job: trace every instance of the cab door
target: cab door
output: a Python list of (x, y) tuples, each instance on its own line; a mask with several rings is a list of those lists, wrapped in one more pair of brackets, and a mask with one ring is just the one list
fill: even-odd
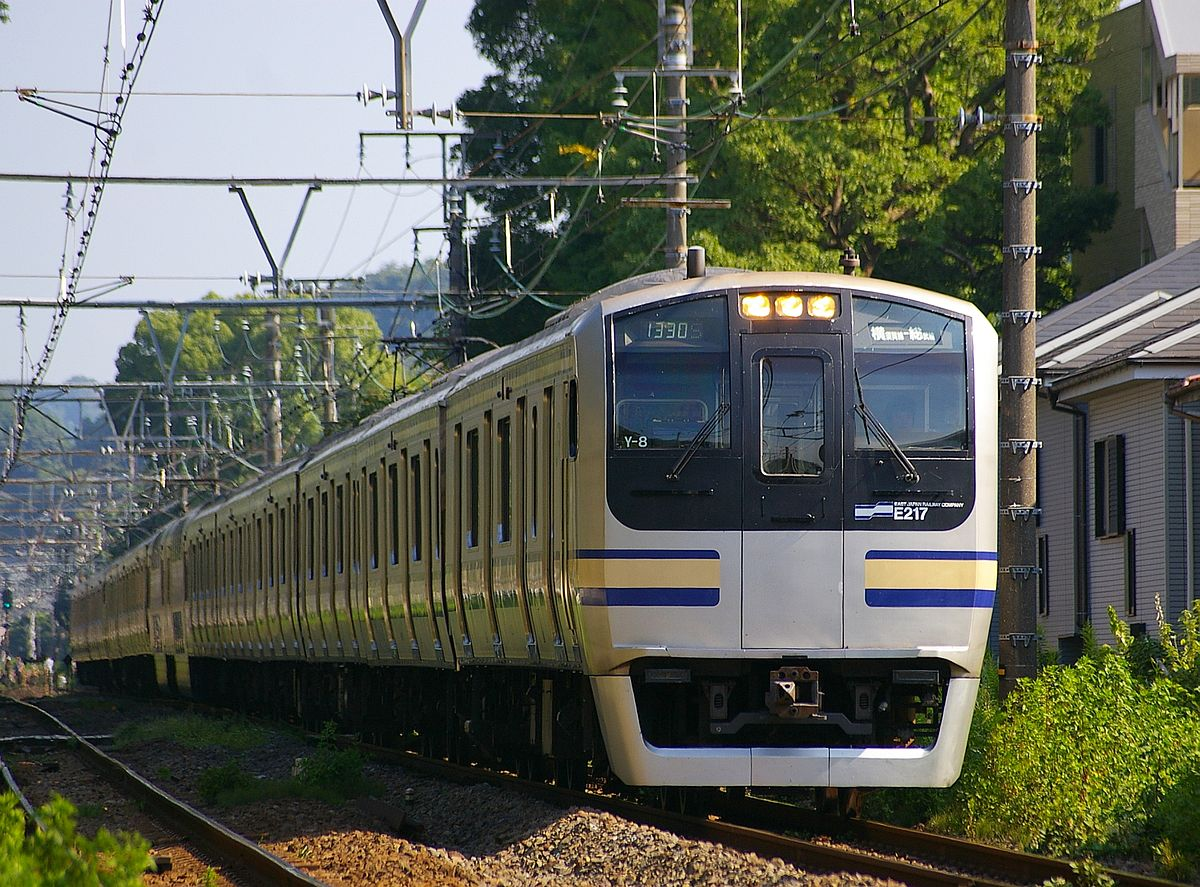
[(834, 333), (818, 335), (791, 333), (741, 335), (744, 411), (742, 641), (743, 649), (823, 649), (843, 647), (842, 420), (837, 383), (841, 373), (841, 335)]

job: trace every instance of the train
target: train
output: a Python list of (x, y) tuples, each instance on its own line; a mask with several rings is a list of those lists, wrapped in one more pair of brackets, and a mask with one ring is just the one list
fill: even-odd
[(570, 783), (602, 770), (630, 786), (846, 788), (949, 785), (960, 773), (986, 645), (997, 580), (997, 338), (989, 321), (969, 302), (908, 285), (855, 276), (715, 269), (655, 272), (616, 283), (570, 306), (530, 338), (476, 357), (303, 455), (178, 518), (77, 584), (71, 614), (73, 656), (83, 683), (188, 696), (309, 723), (331, 720), (372, 739), (450, 757), (498, 761)]

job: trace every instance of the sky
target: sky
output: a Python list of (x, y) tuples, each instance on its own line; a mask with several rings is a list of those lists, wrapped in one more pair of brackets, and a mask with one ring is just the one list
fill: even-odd
[[(159, 0), (161, 12), (118, 137), (111, 171), (114, 176), (284, 177), (437, 177), (441, 169), (439, 139), (414, 138), (407, 162), (402, 138), (368, 138), (360, 167), (359, 132), (395, 132), (395, 123), (378, 100), (365, 107), (352, 96), (363, 89), (393, 89), (393, 43), (376, 0), (260, 0), (256, 2)], [(135, 282), (97, 299), (187, 299), (244, 292), (240, 276), (270, 271), (241, 202), (225, 187), (110, 185), (106, 188), (87, 255), (81, 293), (131, 275)], [(18, 99), (16, 89), (83, 90), (93, 94), (46, 96), (95, 108), (107, 35), (110, 48), (110, 90), (122, 62), (120, 0), (109, 3), (60, 0), (10, 0), (10, 23), (0, 25), (0, 173), (86, 174), (93, 129)], [(413, 226), (440, 223), (440, 197), (433, 188), (327, 188), (311, 197), (285, 270), (290, 278), (357, 276), (392, 262), (407, 264), (413, 258)], [(54, 300), (65, 240), (64, 185), (0, 181), (0, 299)], [(422, 12), (413, 40), (413, 107), (444, 109), (490, 72), (465, 30), (471, 0), (432, 0)], [(69, 313), (46, 379), (58, 383), (76, 376), (112, 381), (116, 353), (131, 337), (138, 318), (136, 311), (75, 309)], [(277, 256), (283, 252), (306, 188), (258, 188), (246, 191), (268, 244)], [(17, 381), (23, 369), (19, 310), (0, 306), (0, 381)], [(41, 356), (53, 312), (26, 308), (26, 369)], [(278, 98), (154, 96), (152, 92), (332, 93), (350, 97)], [(133, 53), (144, 2), (125, 0), (127, 52)], [(404, 30), (417, 0), (390, 0), (393, 16)], [(437, 233), (421, 234), (420, 253), (429, 260), (443, 247)], [(417, 130), (449, 129), (424, 122)]]

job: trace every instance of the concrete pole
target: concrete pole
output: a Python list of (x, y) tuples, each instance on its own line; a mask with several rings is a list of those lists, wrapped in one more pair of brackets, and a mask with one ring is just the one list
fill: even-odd
[(999, 531), (1000, 695), (1011, 693), (1018, 679), (1037, 675), (1036, 625), (1038, 576), (1036, 528), (1036, 482), (1038, 441), (1036, 427), (1037, 384), (1035, 355), (1036, 335), (1036, 256), (1041, 250), (1036, 244), (1036, 134), (1040, 127), (1036, 114), (1036, 66), (1038, 61), (1036, 31), (1036, 0), (1006, 0), (1005, 36), (1006, 70), (1003, 236), (1002, 370), (1000, 396), (1000, 477), (1001, 507)]
[[(667, 150), (666, 175), (682, 177), (687, 175), (686, 74), (688, 67), (688, 19), (691, 9), (678, 5), (670, 5), (665, 7), (660, 23), (663, 46), (664, 91), (667, 103), (667, 113), (678, 120), (677, 128), (669, 135), (671, 145)], [(668, 185), (668, 197), (672, 204), (667, 209), (665, 268), (681, 267), (685, 264), (688, 244), (687, 219), (687, 184), (681, 179)]]

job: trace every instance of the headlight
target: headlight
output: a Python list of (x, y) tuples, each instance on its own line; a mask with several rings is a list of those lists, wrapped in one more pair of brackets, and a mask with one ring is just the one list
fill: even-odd
[(779, 296), (775, 300), (775, 311), (777, 316), (783, 318), (798, 318), (803, 316), (804, 312), (804, 300), (800, 295), (793, 293), (789, 293)]
[(807, 314), (814, 319), (832, 320), (838, 315), (838, 302), (837, 297), (831, 294), (818, 294), (807, 297)]
[(740, 312), (743, 317), (750, 319), (762, 319), (771, 317), (771, 302), (768, 296), (762, 293), (754, 293), (752, 294), (743, 294), (740, 299)]

